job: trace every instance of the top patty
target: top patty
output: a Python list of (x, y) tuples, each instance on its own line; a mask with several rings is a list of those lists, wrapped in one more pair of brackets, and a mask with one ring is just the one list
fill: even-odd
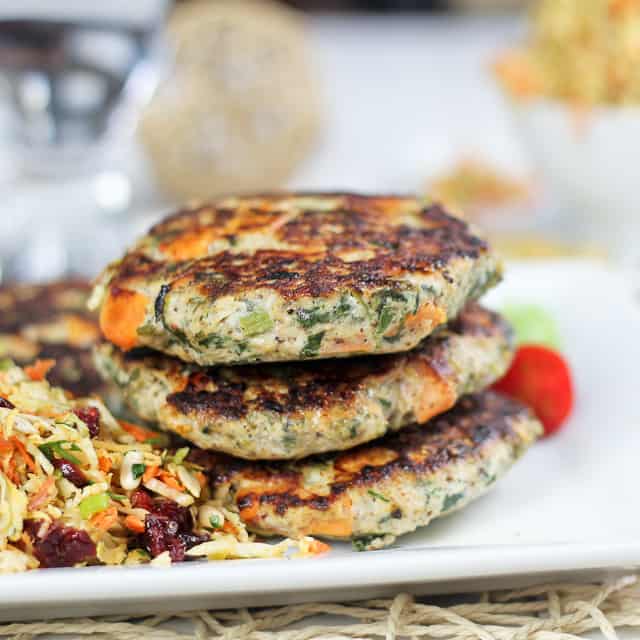
[(77, 280), (71, 280), (42, 285), (17, 284), (0, 286), (0, 358), (9, 358), (20, 365), (26, 365), (37, 359), (54, 359), (56, 364), (47, 376), (51, 384), (62, 387), (79, 396), (86, 396), (94, 393), (103, 394), (106, 390), (105, 384), (94, 368), (91, 347), (99, 340), (100, 334), (97, 317), (87, 311), (86, 306), (90, 290), (89, 283)]
[(542, 432), (542, 427), (531, 411), (515, 401), (490, 392), (465, 397), (450, 411), (423, 425), (415, 425), (345, 452), (311, 457), (294, 463), (253, 463), (212, 454), (199, 450), (191, 453), (192, 459), (207, 468), (216, 495), (238, 511), (243, 522), (251, 529), (262, 534), (292, 536), (313, 535), (355, 540), (359, 549), (374, 548), (390, 544), (395, 537), (425, 525), (435, 518), (460, 508), (486, 491), (526, 450)]
[(448, 214), (439, 206), (411, 198), (362, 196), (343, 194), (235, 197), (176, 213), (151, 229), (123, 259), (111, 265), (99, 279), (92, 302), (101, 308), (101, 327), (106, 338), (124, 350), (144, 345), (201, 365), (262, 361), (285, 361), (403, 351), (414, 347), (434, 329), (458, 314), (467, 300), (476, 298), (500, 278), (500, 263), (467, 223)]
[(504, 374), (512, 356), (513, 343), (510, 329), (500, 316), (470, 302), (457, 319), (425, 340), (415, 349), (407, 353), (314, 362), (207, 368), (181, 362), (175, 358), (147, 350), (134, 350), (126, 354), (105, 342), (96, 351), (98, 369), (108, 378), (117, 383), (127, 404), (138, 417), (175, 432), (204, 449), (212, 449), (249, 459), (276, 459), (299, 458), (315, 453), (347, 449), (414, 422), (423, 422), (452, 407), (461, 395), (482, 390)]

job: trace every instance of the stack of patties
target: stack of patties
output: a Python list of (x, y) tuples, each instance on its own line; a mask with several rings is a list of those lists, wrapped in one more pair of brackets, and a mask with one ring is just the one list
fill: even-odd
[(508, 369), (513, 347), (511, 331), (503, 319), (474, 301), (500, 280), (500, 262), (471, 227), (434, 204), (410, 198), (298, 194), (230, 198), (178, 212), (152, 228), (122, 260), (110, 266), (97, 282), (93, 303), (100, 308), (101, 327), (107, 341), (97, 351), (98, 369), (119, 386), (133, 413), (213, 453), (197, 457), (207, 469), (216, 494), (223, 497), (252, 531), (265, 535), (311, 535), (354, 540), (357, 549), (378, 548), (442, 515), (457, 510), (486, 491), (541, 433), (541, 426), (525, 406), (485, 390)]

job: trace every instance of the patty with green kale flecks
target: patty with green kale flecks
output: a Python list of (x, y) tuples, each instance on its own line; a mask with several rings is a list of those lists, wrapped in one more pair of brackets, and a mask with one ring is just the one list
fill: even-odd
[(98, 281), (91, 303), (100, 309), (101, 328), (106, 339), (125, 351), (144, 346), (202, 365), (234, 364), (264, 361), (292, 361), (398, 352), (414, 348), (437, 328), (454, 318), (468, 301), (477, 298), (500, 279), (501, 264), (488, 245), (468, 223), (447, 213), (442, 207), (429, 201), (406, 197), (341, 194), (286, 194), (229, 198), (179, 211), (151, 229), (121, 260), (109, 266)]
[(214, 493), (238, 512), (243, 522), (252, 530), (263, 535), (281, 535), (295, 537), (306, 535), (353, 540), (357, 549), (372, 549), (388, 545), (398, 536), (430, 523), (434, 519), (460, 509), (487, 491), (512, 465), (542, 433), (542, 426), (529, 409), (515, 401), (491, 392), (464, 397), (455, 408), (423, 425), (410, 426), (396, 433), (341, 453), (311, 457), (297, 462), (247, 462), (201, 451), (190, 454), (207, 468)]
[(415, 422), (423, 422), (451, 408), (462, 395), (483, 390), (504, 374), (512, 358), (513, 344), (511, 329), (498, 315), (470, 302), (457, 319), (428, 338), (412, 352), (338, 360), (207, 368), (181, 362), (175, 358), (147, 350), (124, 353), (109, 343), (100, 344), (96, 352), (96, 365), (105, 377), (118, 385), (128, 406), (138, 417), (175, 433), (203, 448), (216, 450), (247, 459), (282, 459), (299, 458), (317, 453), (347, 449)]

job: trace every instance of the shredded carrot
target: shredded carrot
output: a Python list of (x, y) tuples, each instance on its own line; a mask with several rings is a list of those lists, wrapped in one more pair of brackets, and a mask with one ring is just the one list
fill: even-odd
[(119, 421), (120, 426), (126, 431), (134, 437), (137, 441), (141, 442), (145, 442), (151, 439), (157, 438), (159, 434), (153, 431), (144, 428), (140, 426), (129, 422), (123, 421)]
[(158, 475), (161, 480), (167, 485), (172, 488), (178, 491), (184, 491), (185, 487), (172, 475), (165, 471), (160, 471)]
[(159, 472), (159, 465), (152, 465), (147, 467), (143, 474), (142, 479), (143, 483), (145, 483), (156, 476)]
[(52, 359), (37, 359), (33, 365), (24, 367), (24, 371), (31, 380), (36, 381), (40, 381), (44, 380), (47, 374), (55, 365), (56, 361)]
[(45, 504), (48, 500), (50, 492), (55, 480), (54, 476), (48, 476), (44, 481), (36, 493), (30, 498), (28, 505), (29, 510), (34, 510), (39, 508)]
[(126, 528), (136, 533), (143, 533), (145, 529), (145, 525), (140, 519), (133, 515), (128, 515), (124, 520), (124, 524)]
[(228, 520), (226, 518), (223, 524), (222, 529), (225, 533), (229, 533), (233, 535), (238, 535), (238, 531), (236, 527)]
[(205, 474), (200, 471), (198, 471), (194, 473), (194, 474), (201, 488), (203, 488), (207, 484), (207, 480)]
[(112, 466), (112, 462), (110, 458), (106, 456), (98, 456), (98, 466), (100, 471), (107, 473), (111, 470)]
[(317, 555), (330, 551), (331, 547), (327, 544), (318, 540), (314, 539), (311, 543), (310, 541), (308, 548), (310, 553)]
[(17, 473), (15, 456), (13, 456), (6, 462), (5, 473), (7, 476), (13, 483), (17, 485), (20, 483), (20, 479)]
[(9, 441), (5, 439), (0, 437), (0, 453), (9, 453), (13, 452), (14, 446), (13, 448), (13, 444)]
[(255, 500), (248, 501), (248, 505), (243, 505), (240, 509), (239, 513), (240, 517), (244, 523), (255, 521), (258, 517), (259, 513), (259, 501)]
[(37, 466), (34, 460), (31, 455), (27, 452), (25, 445), (15, 436), (13, 436), (9, 439), (18, 450), (23, 458), (26, 464), (33, 473), (37, 472)]
[(100, 529), (107, 530), (113, 526), (117, 522), (118, 518), (117, 508), (114, 505), (93, 515), (89, 521), (92, 526)]

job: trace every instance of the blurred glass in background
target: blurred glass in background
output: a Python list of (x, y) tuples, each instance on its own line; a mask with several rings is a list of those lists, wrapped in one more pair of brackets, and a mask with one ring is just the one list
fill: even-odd
[(168, 4), (165, 0), (144, 0), (134, 3), (116, 1), (100, 5), (67, 0), (56, 3), (7, 1), (0, 8), (0, 80), (2, 91), (2, 109), (0, 123), (3, 168), (0, 185), (4, 193), (1, 228), (4, 275), (33, 279), (46, 279), (71, 271), (94, 271), (105, 255), (114, 254), (121, 243), (113, 235), (111, 218), (130, 211), (135, 200), (144, 200), (145, 194), (136, 192), (136, 176), (134, 136), (141, 109), (150, 100), (159, 72), (159, 41)]

